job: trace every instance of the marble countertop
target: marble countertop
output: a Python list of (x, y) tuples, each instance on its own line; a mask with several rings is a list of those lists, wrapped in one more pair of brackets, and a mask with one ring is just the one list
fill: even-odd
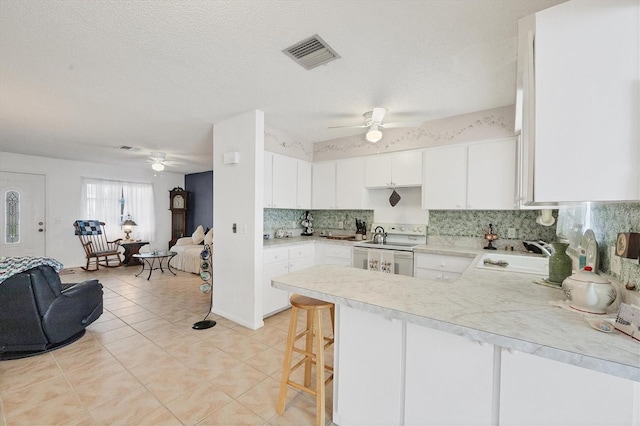
[(318, 235), (314, 235), (310, 236), (303, 236), (280, 238), (274, 238), (266, 240), (263, 240), (263, 248), (270, 248), (291, 245), (303, 244), (311, 242), (316, 242), (343, 245), (351, 247), (355, 244), (363, 241), (331, 239), (326, 237), (322, 237)]
[[(589, 325), (584, 314), (552, 305), (565, 299), (562, 290), (534, 284), (530, 275), (497, 271), (488, 271), (475, 268), (479, 255), (454, 283), (407, 277), (333, 265), (316, 266), (274, 278), (272, 283), (274, 287), (366, 311), (386, 317), (398, 319), (511, 349), (544, 357), (640, 382), (640, 343), (617, 331), (610, 333), (599, 332)], [(460, 254), (473, 255), (473, 249), (461, 250)], [(436, 253), (441, 249), (433, 248), (429, 252)]]

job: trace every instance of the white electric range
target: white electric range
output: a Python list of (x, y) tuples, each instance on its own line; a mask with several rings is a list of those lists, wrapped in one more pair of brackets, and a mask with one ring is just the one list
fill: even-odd
[[(413, 249), (426, 243), (427, 229), (426, 225), (420, 224), (401, 224), (373, 223), (371, 228), (370, 239), (354, 245), (353, 254), (353, 267), (361, 269), (379, 270), (405, 276), (413, 276)], [(382, 228), (386, 236), (385, 243), (377, 243), (372, 240), (378, 227)]]

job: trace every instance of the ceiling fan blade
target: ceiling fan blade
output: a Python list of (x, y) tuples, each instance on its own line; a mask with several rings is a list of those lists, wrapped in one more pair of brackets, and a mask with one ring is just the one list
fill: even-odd
[(359, 125), (355, 126), (332, 126), (328, 127), (328, 129), (341, 128), (366, 128), (369, 126), (363, 125)]
[(373, 108), (371, 117), (371, 121), (375, 122), (376, 123), (381, 123), (388, 109), (384, 108)]
[(380, 127), (385, 128), (391, 128), (412, 127), (420, 127), (422, 124), (422, 122), (394, 122), (390, 123), (385, 123), (380, 125)]

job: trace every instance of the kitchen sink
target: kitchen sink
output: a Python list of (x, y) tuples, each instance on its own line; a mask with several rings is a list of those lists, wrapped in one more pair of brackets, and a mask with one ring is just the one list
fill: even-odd
[(495, 271), (522, 273), (537, 275), (544, 277), (548, 276), (548, 258), (544, 257), (520, 255), (515, 255), (495, 253), (488, 253), (483, 255), (476, 264), (476, 268)]

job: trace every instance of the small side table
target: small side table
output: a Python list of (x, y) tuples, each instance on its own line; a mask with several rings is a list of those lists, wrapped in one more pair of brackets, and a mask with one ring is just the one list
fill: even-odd
[(123, 265), (128, 266), (136, 266), (141, 265), (140, 260), (136, 257), (132, 256), (139, 253), (139, 249), (143, 246), (149, 244), (149, 242), (126, 242), (120, 244), (124, 249), (124, 256)]
[[(152, 272), (156, 269), (160, 269), (163, 274), (164, 270), (162, 266), (162, 261), (166, 258), (166, 264), (167, 270), (175, 276), (176, 274), (171, 268), (169, 262), (173, 257), (177, 255), (177, 252), (167, 251), (163, 252), (149, 253), (136, 254), (132, 256), (141, 260), (142, 260), (142, 270), (135, 276), (137, 277), (140, 275), (148, 268), (149, 272), (147, 279), (148, 281), (150, 279)], [(157, 259), (157, 265), (155, 264)]]

